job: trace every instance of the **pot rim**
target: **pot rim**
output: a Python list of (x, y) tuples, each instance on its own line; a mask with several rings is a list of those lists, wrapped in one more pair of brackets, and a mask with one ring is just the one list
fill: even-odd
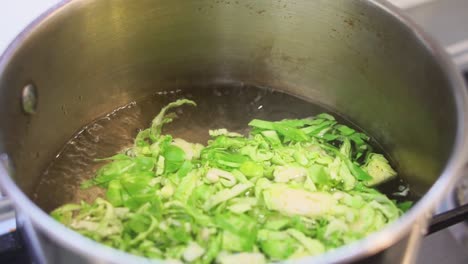
[[(412, 228), (422, 221), (426, 223), (438, 203), (443, 197), (445, 192), (451, 188), (462, 171), (468, 155), (466, 130), (468, 125), (465, 121), (465, 113), (468, 113), (468, 95), (461, 75), (444, 49), (440, 46), (419, 27), (406, 16), (396, 7), (387, 2), (379, 0), (368, 0), (368, 2), (376, 8), (380, 8), (409, 30), (430, 53), (435, 61), (440, 64), (444, 74), (451, 84), (451, 92), (455, 98), (457, 123), (458, 125), (453, 150), (439, 178), (415, 206), (400, 218), (383, 229), (360, 240), (317, 256), (307, 257), (293, 261), (297, 263), (333, 263), (356, 260), (376, 253), (387, 248), (408, 234)], [(98, 243), (75, 232), (56, 221), (43, 211), (24, 194), (14, 182), (5, 168), (0, 164), (0, 185), (4, 193), (10, 198), (16, 209), (29, 219), (34, 226), (61, 245), (71, 251), (76, 251), (87, 259), (97, 258), (113, 263), (161, 263), (162, 261), (152, 260), (127, 253)], [(81, 1), (65, 0), (49, 9), (32, 22), (14, 39), (0, 58), (0, 75), (2, 75), (9, 62), (29, 36), (47, 20), (56, 14), (66, 9), (72, 2), (76, 3)], [(423, 228), (418, 232), (422, 235), (424, 231), (424, 223)]]

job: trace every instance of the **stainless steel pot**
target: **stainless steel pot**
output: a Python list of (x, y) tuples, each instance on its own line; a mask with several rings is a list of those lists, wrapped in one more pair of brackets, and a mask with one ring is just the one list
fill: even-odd
[(433, 209), (460, 174), (466, 160), (467, 138), (466, 129), (467, 95), (461, 78), (443, 51), (417, 27), (394, 8), (385, 2), (369, 0), (293, 0), (259, 1), (229, 0), (170, 1), (154, 0), (125, 1), (121, 0), (83, 0), (64, 2), (45, 13), (21, 33), (9, 47), (0, 61), (0, 149), (5, 166), (0, 166), (0, 182), (3, 190), (13, 202), (19, 215), (18, 221), (28, 237), (32, 251), (40, 262), (55, 263), (131, 263), (145, 260), (98, 244), (71, 231), (53, 220), (31, 200), (42, 170), (69, 138), (83, 125), (123, 104), (162, 90), (221, 82), (248, 83), (284, 91), (324, 105), (343, 113), (376, 137), (396, 162), (399, 169), (415, 191), (424, 196), (409, 213), (383, 230), (355, 243), (317, 257), (305, 259), (299, 262), (349, 262), (365, 258), (382, 262), (410, 262)]

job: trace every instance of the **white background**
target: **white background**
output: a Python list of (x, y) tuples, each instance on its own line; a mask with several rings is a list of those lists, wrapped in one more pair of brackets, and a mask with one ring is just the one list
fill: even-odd
[(7, 46), (21, 30), (47, 9), (60, 1), (56, 0), (0, 0), (0, 54)]

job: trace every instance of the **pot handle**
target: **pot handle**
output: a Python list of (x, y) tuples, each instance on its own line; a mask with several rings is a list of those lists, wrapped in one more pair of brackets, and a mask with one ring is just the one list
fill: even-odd
[[(0, 194), (0, 224), (2, 224), (13, 220), (15, 216), (13, 207), (11, 203), (8, 198), (5, 197)], [(3, 226), (2, 229), (4, 229)]]
[(468, 220), (468, 204), (466, 204), (456, 208), (443, 213), (438, 214), (432, 217), (429, 224), (426, 235), (429, 235), (436, 232), (456, 224), (464, 221)]

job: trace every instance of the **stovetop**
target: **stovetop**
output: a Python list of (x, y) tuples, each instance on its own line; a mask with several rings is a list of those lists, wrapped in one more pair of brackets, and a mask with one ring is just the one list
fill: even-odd
[(9, 264), (7, 263), (24, 264), (31, 264), (32, 262), (30, 259), (26, 249), (24, 248), (24, 244), (18, 232), (11, 232), (0, 236), (0, 263)]
[[(444, 46), (462, 72), (468, 72), (468, 30), (466, 26), (468, 22), (468, 0), (388, 0), (405, 11), (415, 22), (419, 24), (429, 33)], [(417, 263), (431, 264), (440, 263), (450, 263), (457, 264), (468, 263), (468, 245), (461, 243), (457, 240), (463, 232), (468, 232), (468, 224), (465, 222), (431, 235), (423, 239)], [(46, 9), (61, 1), (58, 0), (42, 0), (38, 1), (24, 0), (17, 0), (13, 1), (0, 1), (0, 54), (19, 32), (23, 28)], [(0, 263), (16, 263), (21, 264), (31, 263), (23, 242), (18, 232), (9, 232), (4, 235), (5, 231), (14, 227), (14, 220), (3, 222), (0, 218)], [(439, 211), (449, 210), (448, 199), (439, 207)], [(468, 73), (464, 76), (468, 80)]]

